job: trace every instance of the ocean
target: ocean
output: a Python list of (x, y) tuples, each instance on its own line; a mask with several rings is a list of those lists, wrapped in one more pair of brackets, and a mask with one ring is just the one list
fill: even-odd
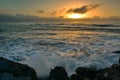
[(63, 21), (57, 22), (53, 21), (49, 22), (28, 22), (0, 23), (0, 57), (3, 57), (11, 60), (17, 62), (21, 63), (26, 64), (32, 67), (36, 70), (38, 76), (48, 76), (51, 69), (55, 67), (56, 66), (62, 66), (66, 69), (69, 74), (69, 75), (73, 73), (77, 67), (94, 67), (97, 69), (108, 67), (112, 65), (114, 63), (118, 63), (118, 59), (120, 58), (120, 53), (112, 53), (112, 52), (120, 50), (120, 21), (114, 20), (103, 20), (98, 21)]

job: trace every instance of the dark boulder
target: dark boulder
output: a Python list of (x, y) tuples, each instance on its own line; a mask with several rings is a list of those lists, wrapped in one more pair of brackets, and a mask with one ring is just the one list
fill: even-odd
[(97, 75), (97, 79), (100, 80), (120, 80), (120, 65), (118, 64), (114, 64), (109, 68), (100, 69), (98, 74)]
[(84, 77), (81, 76), (76, 74), (72, 74), (72, 77), (71, 75), (70, 80), (84, 80)]
[(97, 71), (95, 69), (91, 68), (80, 67), (79, 66), (76, 70), (77, 75), (79, 75), (85, 78), (87, 78), (91, 80), (95, 78)]
[[(70, 78), (70, 80), (120, 80), (120, 64), (115, 64), (114, 63), (111, 67), (105, 68), (98, 70), (97, 70), (94, 68), (79, 67), (76, 69), (76, 74), (73, 74)], [(119, 63), (120, 63), (120, 59), (119, 58)]]
[(115, 52), (111, 52), (114, 53), (120, 53), (120, 51), (113, 51)]
[(55, 68), (51, 70), (49, 77), (49, 79), (47, 80), (68, 80), (68, 78), (69, 80), (68, 75), (66, 71), (63, 67), (57, 66)]
[(9, 60), (4, 58), (0, 57), (0, 80), (38, 80), (36, 73), (34, 69), (24, 64), (22, 64), (15, 62)]

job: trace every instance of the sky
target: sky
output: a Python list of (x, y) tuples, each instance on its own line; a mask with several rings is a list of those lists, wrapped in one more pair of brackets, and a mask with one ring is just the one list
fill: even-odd
[[(18, 17), (19, 16), (25, 17), (32, 16), (36, 16), (50, 18), (58, 17), (59, 18), (71, 18), (79, 16), (77, 17), (82, 18), (87, 18), (100, 17), (104, 18), (109, 17), (120, 17), (120, 10), (119, 8), (120, 0), (0, 0), (0, 17), (4, 18), (2, 16), (2, 15), (7, 17), (7, 16), (12, 17), (14, 15)], [(74, 14), (79, 14), (77, 15), (72, 15)]]

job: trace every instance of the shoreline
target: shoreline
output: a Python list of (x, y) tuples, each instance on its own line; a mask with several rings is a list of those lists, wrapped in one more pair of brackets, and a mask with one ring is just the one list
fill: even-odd
[(25, 64), (21, 64), (13, 61), (11, 61), (7, 59), (0, 57), (0, 80), (22, 80), (20, 79), (25, 80), (119, 80), (120, 78), (120, 57), (118, 61), (119, 64), (113, 64), (112, 66), (98, 70), (94, 67), (89, 68), (85, 67), (79, 67), (75, 70), (74, 74), (73, 74), (69, 76), (64, 67), (60, 66), (56, 66), (53, 70), (52, 68), (49, 74), (49, 77), (46, 77), (42, 78), (37, 76), (35, 69), (32, 68)]

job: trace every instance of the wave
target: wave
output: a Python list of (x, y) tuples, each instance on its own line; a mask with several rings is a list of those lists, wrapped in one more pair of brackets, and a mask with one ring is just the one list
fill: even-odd
[(102, 24), (104, 23), (98, 24), (93, 24), (67, 23), (55, 23), (57, 24), (49, 23), (29, 23), (24, 24), (18, 23), (7, 24), (3, 23), (4, 24), (0, 24), (0, 57), (2, 57), (21, 63), (27, 64), (34, 68), (37, 72), (38, 76), (42, 76), (48, 75), (49, 71), (50, 73), (50, 68), (54, 68), (56, 66), (64, 66), (68, 73), (72, 74), (73, 71), (79, 66), (83, 66), (87, 67), (94, 66), (98, 69), (103, 68), (110, 66), (114, 63), (117, 63), (119, 58), (120, 58), (120, 54), (118, 53), (113, 53), (111, 52), (118, 51), (119, 51), (120, 45), (120, 28), (118, 24)]

